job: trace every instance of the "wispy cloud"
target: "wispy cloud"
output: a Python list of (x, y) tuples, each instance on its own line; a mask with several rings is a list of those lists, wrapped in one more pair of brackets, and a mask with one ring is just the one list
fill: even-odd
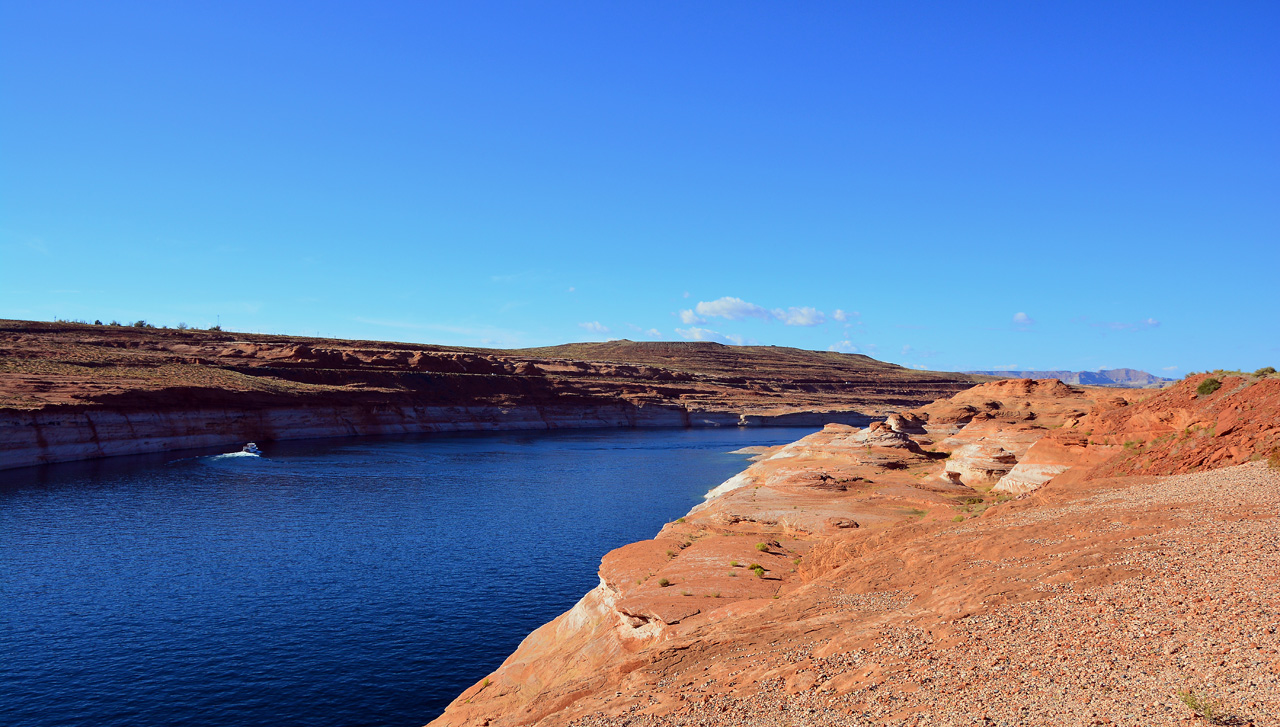
[(591, 333), (606, 334), (610, 332), (610, 329), (597, 321), (579, 323), (578, 326)]
[(781, 321), (786, 325), (807, 327), (819, 325), (825, 322), (825, 315), (820, 311), (811, 307), (790, 307), (785, 310), (776, 308), (773, 312), (774, 317)]
[(1017, 326), (1027, 327), (1035, 324), (1035, 320), (1025, 312), (1016, 312), (1011, 321)]
[(1174, 371), (1179, 369), (1179, 367), (1177, 366), (1167, 366), (1162, 368), (1163, 371)]
[(1019, 370), (1018, 366), (1014, 364), (1010, 364), (1008, 365), (1001, 365), (993, 366), (991, 370), (998, 371), (1014, 371)]
[(686, 340), (701, 341), (708, 341), (724, 343), (736, 345), (744, 345), (748, 342), (741, 336), (732, 334), (725, 334), (709, 329), (697, 327), (691, 327), (686, 329), (677, 328), (676, 333)]
[[(821, 310), (807, 306), (795, 306), (770, 310), (737, 297), (726, 296), (712, 301), (700, 301), (691, 309), (679, 310), (678, 315), (683, 324), (693, 326), (699, 325), (711, 318), (722, 318), (727, 320), (736, 321), (752, 318), (767, 321), (777, 320), (786, 325), (806, 327), (820, 325), (826, 321), (826, 316)], [(840, 310), (842, 322), (849, 320), (850, 314)]]
[(661, 332), (657, 328), (652, 328), (645, 331), (645, 334), (653, 338), (661, 338), (662, 336)]
[(769, 320), (771, 316), (770, 312), (761, 306), (743, 300), (739, 298), (726, 296), (714, 301), (696, 303), (694, 310), (698, 316), (724, 318), (730, 320), (741, 320), (747, 318), (757, 318), (765, 320)]
[(1100, 322), (1094, 321), (1090, 321), (1087, 316), (1076, 316), (1071, 322), (1085, 324), (1091, 327), (1122, 332), (1131, 332), (1155, 328), (1160, 326), (1161, 322), (1153, 318), (1148, 318), (1137, 322), (1107, 321)]
[(829, 351), (845, 353), (855, 353), (859, 352), (859, 348), (851, 340), (843, 340), (832, 344), (828, 349)]
[(854, 317), (860, 315), (856, 312), (848, 312), (841, 309), (835, 309), (832, 313), (832, 318), (838, 322), (845, 322), (849, 320), (851, 316)]

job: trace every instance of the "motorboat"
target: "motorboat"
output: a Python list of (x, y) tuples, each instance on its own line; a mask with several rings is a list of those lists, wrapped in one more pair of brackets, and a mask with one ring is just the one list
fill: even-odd
[(255, 443), (249, 442), (243, 446), (241, 452), (247, 454), (256, 455), (260, 456), (262, 452)]

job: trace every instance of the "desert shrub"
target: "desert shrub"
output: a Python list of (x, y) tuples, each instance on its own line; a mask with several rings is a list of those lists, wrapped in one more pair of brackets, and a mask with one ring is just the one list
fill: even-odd
[(658, 580), (658, 585), (665, 588), (671, 585), (671, 583), (668, 578), (663, 577)]
[(1203, 380), (1197, 387), (1197, 393), (1202, 396), (1208, 396), (1215, 392), (1221, 387), (1222, 383), (1219, 379), (1211, 377)]
[(1211, 724), (1217, 723), (1220, 713), (1218, 705), (1211, 697), (1204, 693), (1198, 694), (1193, 690), (1178, 690), (1177, 695), (1182, 702), (1198, 716), (1202, 717)]
[(130, 325), (136, 328), (154, 328), (153, 324), (149, 324), (146, 320), (139, 320)]
[(1280, 446), (1272, 450), (1268, 458), (1268, 465), (1273, 469), (1280, 470)]
[(754, 564), (749, 568), (756, 574), (758, 578), (763, 578), (766, 571), (764, 567), (758, 564)]
[(953, 522), (960, 522), (964, 521), (965, 517), (962, 515), (957, 515), (953, 518)]
[(1275, 368), (1269, 366), (1258, 369), (1254, 373), (1255, 376), (1267, 376), (1273, 374), (1277, 372)]
[(674, 522), (680, 523), (684, 523), (686, 522), (686, 518), (684, 517), (680, 517)]
[(210, 327), (206, 330), (213, 331), (222, 331), (222, 329), (220, 325), (215, 325)]
[(755, 547), (757, 551), (762, 552), (768, 552), (768, 544), (761, 542), (757, 543)]
[(184, 322), (180, 322), (175, 326), (179, 330), (186, 330), (190, 327)]
[(94, 324), (95, 325), (99, 326), (103, 325), (102, 321), (97, 319), (95, 319)]

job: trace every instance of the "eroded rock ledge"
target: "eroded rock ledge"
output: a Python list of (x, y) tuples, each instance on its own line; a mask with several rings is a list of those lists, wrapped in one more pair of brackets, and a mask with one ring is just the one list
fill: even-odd
[(1053, 380), (990, 383), (862, 429), (838, 425), (769, 452), (652, 540), (627, 545), (603, 557), (599, 584), (573, 609), (531, 634), (496, 672), (464, 692), (433, 725), (958, 724), (1175, 724), (1190, 714), (1173, 693), (1179, 689), (1206, 690), (1239, 725), (1280, 720), (1280, 584), (1273, 565), (1280, 557), (1280, 472), (1259, 460), (1280, 446), (1280, 379), (1227, 378), (1219, 394), (1198, 397), (1195, 378), (1160, 393), (1077, 388)]

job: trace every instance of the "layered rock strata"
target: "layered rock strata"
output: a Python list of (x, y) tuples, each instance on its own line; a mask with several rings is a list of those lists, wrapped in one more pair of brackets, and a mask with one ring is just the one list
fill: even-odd
[(288, 438), (439, 431), (618, 426), (818, 426), (831, 420), (862, 425), (899, 408), (913, 406), (971, 386), (980, 377), (908, 370), (861, 356), (771, 347), (732, 347), (709, 343), (635, 343), (626, 341), (510, 351), (194, 331), (0, 321), (0, 468), (105, 456)]

